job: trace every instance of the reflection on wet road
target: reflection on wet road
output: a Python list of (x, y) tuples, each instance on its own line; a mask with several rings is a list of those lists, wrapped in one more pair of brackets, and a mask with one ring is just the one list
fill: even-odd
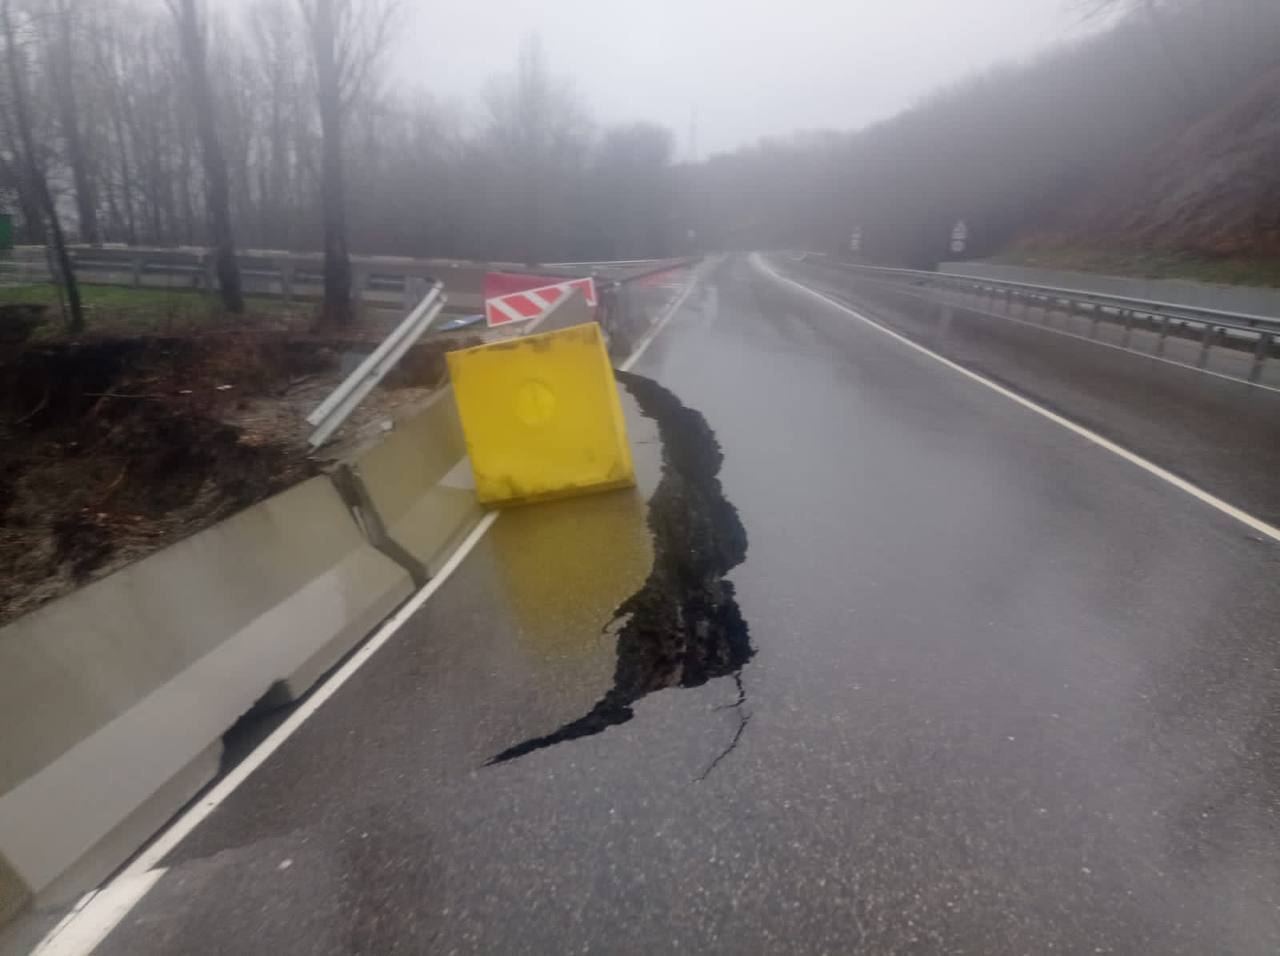
[[(1271, 953), (1280, 950), (1280, 640), (1280, 555), (1230, 519), (1050, 422), (759, 272), (733, 257), (709, 275), (636, 368), (702, 417), (724, 455), (687, 525), (656, 523), (648, 507), (666, 479), (655, 422), (637, 411), (656, 395), (626, 396), (642, 488), (515, 511), (503, 517), (420, 613), (164, 861), (169, 870), (100, 948), (110, 956), (162, 953), (672, 952)], [(538, 748), (608, 699), (634, 718)], [(712, 562), (676, 552), (706, 546)]]

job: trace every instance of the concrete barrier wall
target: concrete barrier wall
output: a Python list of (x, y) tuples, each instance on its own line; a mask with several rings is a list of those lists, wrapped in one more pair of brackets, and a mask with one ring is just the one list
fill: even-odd
[(1271, 289), (1213, 284), (1188, 281), (1119, 277), (1099, 274), (978, 262), (940, 263), (937, 271), (950, 274), (1048, 286), (1256, 315), (1280, 317), (1280, 289)]
[[(371, 444), (341, 459), (333, 475), (318, 476), (35, 611), (0, 629), (0, 925), (28, 903), (60, 901), (95, 884), (134, 852), (218, 772), (223, 733), (258, 701), (284, 702), (304, 692), (412, 592), (415, 578), (433, 575), (485, 512), (477, 505), (452, 387), (443, 388), (423, 409)], [(567, 299), (543, 322), (549, 327), (590, 319), (591, 312), (577, 295)]]
[[(371, 448), (345, 462), (360, 485), (360, 495), (376, 513), (376, 527), (371, 529), (373, 541), (383, 532), (391, 540), (390, 555), (402, 551), (421, 566), (427, 576), (435, 575), (454, 547), (480, 519), (485, 511), (478, 505), (453, 387), (442, 388), (425, 408)], [(543, 332), (592, 321), (596, 312), (578, 291), (558, 302), (542, 320), (519, 327), (520, 332)]]
[(434, 575), (455, 545), (482, 516), (466, 464), (466, 450), (452, 387), (443, 388), (421, 412), (399, 425), (385, 438), (351, 462), (352, 471), (363, 487), (383, 527), (392, 540), (425, 568), (428, 575)]
[(411, 593), (407, 571), (369, 545), (329, 479), (318, 476), (0, 628), (0, 913), (18, 908), (24, 897), (55, 899), (92, 884), (120, 863), (216, 773), (222, 734), (271, 689), (284, 697), (301, 693)]

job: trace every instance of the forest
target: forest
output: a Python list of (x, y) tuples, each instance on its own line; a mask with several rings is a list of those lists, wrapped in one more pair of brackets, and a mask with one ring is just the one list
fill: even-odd
[(188, 0), (3, 0), (0, 84), (0, 197), (17, 215), (19, 241), (41, 242), (60, 230), (70, 242), (325, 250), (336, 263), (348, 252), (526, 261), (655, 257), (712, 249), (779, 247), (843, 251), (855, 226), (869, 261), (925, 267), (945, 256), (951, 223), (966, 220), (974, 255), (993, 254), (1027, 231), (1055, 220), (1274, 67), (1280, 54), (1280, 5), (1271, 0), (1068, 0), (1095, 29), (1036, 56), (1011, 61), (934, 94), (887, 120), (857, 131), (799, 131), (696, 162), (677, 162), (674, 134), (648, 122), (600, 124), (530, 36), (509, 72), (492, 77), (475, 112), (389, 78), (386, 64), (403, 8), (390, 0), (257, 0), (234, 12)]

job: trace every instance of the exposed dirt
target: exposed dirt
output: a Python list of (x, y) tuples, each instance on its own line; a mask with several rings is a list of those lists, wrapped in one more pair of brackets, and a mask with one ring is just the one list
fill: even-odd
[(1273, 261), (1280, 257), (1280, 70), (1278, 66), (1222, 107), (1203, 117), (1169, 140), (1159, 144), (1106, 187), (1082, 198), (1063, 214), (1060, 221), (1023, 238), (1016, 246), (1025, 250), (1050, 250), (1057, 247), (1162, 250), (1223, 257), (1242, 257)]
[[(0, 343), (0, 439), (5, 451), (0, 466), (0, 624), (220, 520), (317, 472), (317, 465), (307, 457), (305, 416), (340, 378), (339, 344), (292, 333), (221, 332), (190, 336), (105, 338), (32, 344)], [(395, 407), (426, 395), (444, 376), (443, 347), (422, 345), (397, 372), (393, 386), (370, 395), (348, 427), (352, 431), (388, 415)]]
[(47, 321), (47, 309), (44, 305), (33, 303), (12, 303), (10, 304), (0, 304), (0, 346), (25, 342), (37, 328)]
[[(663, 447), (662, 477), (649, 504), (648, 521), (654, 540), (654, 565), (642, 588), (619, 606), (608, 629), (617, 633), (617, 659), (613, 686), (588, 713), (548, 735), (524, 741), (493, 757), (491, 763), (506, 761), (561, 742), (595, 734), (632, 718), (632, 704), (653, 691), (668, 687), (697, 687), (716, 677), (737, 677), (753, 655), (748, 630), (735, 598), (733, 584), (723, 576), (746, 558), (747, 536), (736, 509), (724, 496), (718, 477), (723, 458), (718, 442), (701, 414), (683, 405), (675, 395), (651, 379), (618, 371), (618, 380), (631, 392), (644, 414), (657, 421)], [(744, 700), (739, 679), (739, 729), (728, 749), (736, 745), (748, 718), (742, 709)]]

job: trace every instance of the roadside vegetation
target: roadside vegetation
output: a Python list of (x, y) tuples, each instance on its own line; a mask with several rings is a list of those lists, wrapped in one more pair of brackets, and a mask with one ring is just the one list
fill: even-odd
[(1210, 283), (1266, 287), (1280, 287), (1280, 259), (1215, 257), (1186, 253), (1134, 250), (1124, 251), (1068, 247), (1024, 249), (1015, 247), (989, 260), (996, 263), (1090, 272), (1110, 275), (1162, 279), (1182, 279)]
[[(34, 329), (31, 340), (38, 341), (78, 334), (99, 335), (142, 335), (151, 333), (170, 334), (227, 327), (234, 319), (225, 310), (220, 296), (192, 290), (141, 288), (115, 285), (79, 284), (85, 321), (82, 333), (73, 333), (57, 318), (64, 301), (58, 286), (53, 283), (0, 286), (0, 313), (5, 306), (32, 305), (44, 310), (44, 321)], [(314, 305), (267, 297), (248, 297), (245, 301), (245, 319), (252, 324), (268, 322), (273, 326), (305, 327), (314, 311)]]

